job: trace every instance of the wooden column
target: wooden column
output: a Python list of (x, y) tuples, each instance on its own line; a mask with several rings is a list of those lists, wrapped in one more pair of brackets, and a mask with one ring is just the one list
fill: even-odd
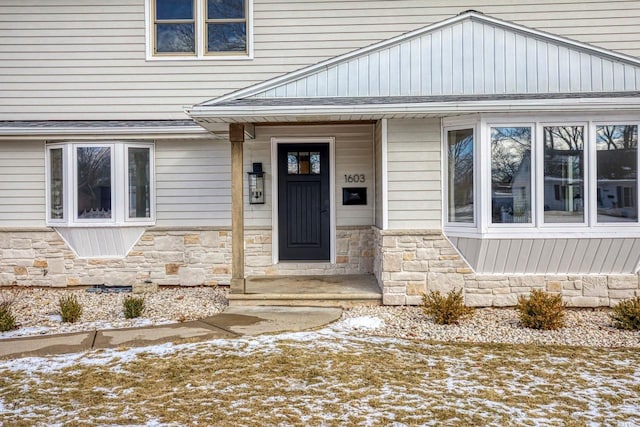
[(243, 156), (244, 128), (243, 124), (238, 124), (234, 123), (229, 125), (229, 139), (231, 143), (231, 179), (232, 201), (232, 266), (231, 293), (246, 293), (244, 271), (244, 211), (243, 204), (244, 200), (243, 189)]

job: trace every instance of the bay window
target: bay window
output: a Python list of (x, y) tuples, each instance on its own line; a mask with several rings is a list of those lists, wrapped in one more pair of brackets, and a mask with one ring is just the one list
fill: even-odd
[(153, 181), (152, 177), (153, 163), (153, 145), (122, 142), (108, 143), (56, 143), (47, 145), (47, 167), (49, 171), (47, 175), (47, 221), (49, 225), (59, 226), (76, 225), (144, 225), (153, 223)]
[[(638, 214), (638, 127), (640, 123), (637, 119), (626, 120), (607, 114), (596, 117), (583, 117), (569, 116), (533, 118), (522, 116), (479, 115), (467, 118), (459, 117), (443, 120), (444, 180), (444, 221), (446, 231), (475, 234), (518, 235), (534, 237), (533, 229), (550, 238), (557, 234), (595, 232), (604, 235), (623, 232), (622, 224), (640, 226)], [(473, 128), (478, 130), (475, 140)]]

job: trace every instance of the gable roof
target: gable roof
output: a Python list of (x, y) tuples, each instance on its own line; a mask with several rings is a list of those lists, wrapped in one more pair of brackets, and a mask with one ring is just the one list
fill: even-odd
[(487, 16), (474, 11), (468, 11), (449, 19), (304, 68), (197, 105), (187, 111), (191, 113), (210, 111), (215, 107), (230, 107), (237, 103), (264, 107), (267, 100), (295, 103), (303, 100), (322, 99), (326, 101), (351, 99), (357, 104), (359, 100), (383, 97), (406, 98), (497, 96), (530, 94), (535, 97), (546, 94), (604, 94), (640, 91), (640, 59), (564, 38)]

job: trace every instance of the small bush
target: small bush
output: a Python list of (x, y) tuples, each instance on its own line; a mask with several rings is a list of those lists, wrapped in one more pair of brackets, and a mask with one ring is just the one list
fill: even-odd
[(640, 330), (640, 295), (634, 298), (622, 301), (615, 306), (614, 306), (610, 315), (616, 328), (628, 330)]
[(432, 317), (435, 323), (443, 325), (458, 324), (460, 320), (469, 317), (473, 314), (473, 308), (464, 306), (462, 290), (451, 290), (446, 296), (442, 296), (439, 291), (432, 291), (427, 294), (423, 295), (423, 310), (425, 314)]
[(141, 316), (145, 308), (144, 297), (127, 296), (123, 301), (123, 311), (126, 319), (130, 319), (137, 318)]
[(533, 329), (546, 330), (554, 330), (564, 326), (564, 320), (566, 304), (563, 303), (560, 295), (552, 295), (540, 290), (532, 290), (529, 298), (522, 296), (518, 297), (518, 302), (515, 308), (518, 311), (520, 323), (525, 327)]
[(13, 330), (17, 328), (16, 319), (12, 312), (12, 305), (13, 301), (8, 301), (0, 301), (0, 332), (7, 332)]
[(79, 320), (83, 310), (81, 305), (78, 301), (76, 296), (72, 294), (63, 296), (59, 299), (59, 312), (62, 318), (62, 322), (74, 323)]

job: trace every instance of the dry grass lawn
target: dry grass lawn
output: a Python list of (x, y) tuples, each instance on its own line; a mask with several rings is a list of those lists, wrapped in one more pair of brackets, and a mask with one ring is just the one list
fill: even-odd
[(96, 352), (47, 358), (0, 361), (0, 424), (8, 426), (63, 424), (68, 425), (355, 425), (441, 425), (571, 425), (636, 423), (640, 412), (640, 356), (636, 349), (605, 349), (501, 345), (435, 344), (380, 338), (358, 338), (324, 330), (319, 332), (233, 340), (220, 340), (207, 343), (157, 346), (141, 349)]

